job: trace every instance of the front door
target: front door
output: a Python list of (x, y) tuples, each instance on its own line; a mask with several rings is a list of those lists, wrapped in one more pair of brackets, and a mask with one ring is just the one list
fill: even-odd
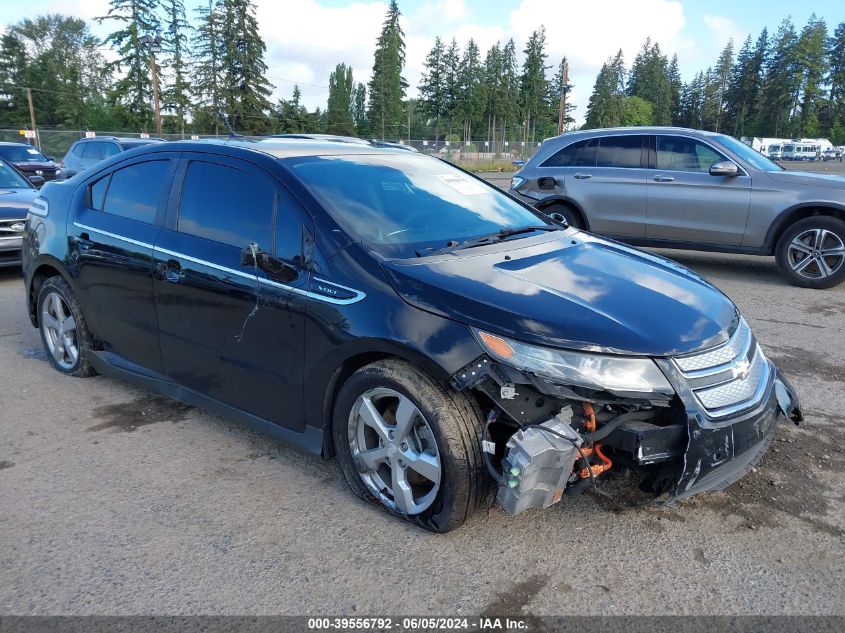
[(748, 217), (751, 195), (751, 178), (740, 168), (739, 175), (732, 177), (710, 175), (709, 170), (711, 164), (729, 159), (710, 145), (691, 137), (671, 135), (657, 135), (655, 139), (656, 155), (655, 162), (649, 173), (647, 192), (647, 220), (646, 237), (650, 239), (720, 245), (741, 245)]
[(152, 265), (153, 247), (158, 235), (168, 193), (177, 161), (175, 155), (156, 154), (128, 164), (88, 182), (74, 196), (75, 213), (72, 226), (68, 226), (69, 257), (80, 302), (84, 306), (87, 325), (99, 346), (129, 362), (159, 373), (163, 371), (157, 336), (156, 308), (153, 293)]
[[(304, 342), (304, 316), (308, 275), (300, 266), (298, 247), (305, 218), (281, 184), (255, 164), (221, 156), (205, 154), (185, 157), (178, 171), (166, 222), (155, 247), (155, 277), (161, 350), (167, 375), (177, 383), (236, 408), (295, 430), (303, 430), (302, 389)], [(244, 263), (244, 251), (250, 254), (264, 252), (289, 263), (276, 272)]]

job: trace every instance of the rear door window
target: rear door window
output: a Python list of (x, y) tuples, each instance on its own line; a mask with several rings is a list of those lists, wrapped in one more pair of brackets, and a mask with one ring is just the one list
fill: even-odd
[(79, 158), (83, 158), (85, 147), (88, 143), (77, 143), (73, 145), (71, 150), (71, 154)]
[(83, 158), (87, 159), (102, 160), (104, 157), (104, 143), (99, 141), (93, 141), (85, 144)]
[(682, 171), (704, 173), (709, 172), (710, 165), (727, 159), (707, 145), (694, 139), (686, 137), (657, 135), (656, 140), (656, 167), (660, 170)]
[(578, 141), (565, 147), (546, 160), (542, 165), (545, 167), (591, 167), (596, 165), (596, 155), (597, 139), (585, 139), (587, 140)]
[(186, 170), (180, 198), (177, 225), (177, 231), (244, 249), (252, 242), (269, 251), (272, 247), (272, 230), (275, 194), (271, 187), (260, 178), (243, 170), (225, 165), (201, 161), (191, 161)]
[(641, 168), (642, 147), (647, 137), (643, 135), (625, 135), (621, 136), (600, 137), (596, 160), (596, 167), (635, 168)]
[(105, 142), (104, 145), (104, 158), (109, 158), (120, 153), (121, 150), (118, 144), (113, 142)]
[(170, 164), (170, 160), (156, 160), (134, 164), (111, 173), (111, 181), (108, 187), (102, 210), (107, 213), (151, 224), (155, 223), (158, 205), (167, 182)]

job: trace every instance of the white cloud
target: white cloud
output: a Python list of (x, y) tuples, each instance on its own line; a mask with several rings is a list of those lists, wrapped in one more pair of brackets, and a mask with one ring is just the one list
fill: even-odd
[(732, 19), (724, 16), (706, 14), (703, 19), (704, 23), (711, 32), (715, 41), (714, 42), (719, 48), (723, 48), (729, 39), (733, 39), (735, 49), (742, 45), (748, 33), (737, 25)]

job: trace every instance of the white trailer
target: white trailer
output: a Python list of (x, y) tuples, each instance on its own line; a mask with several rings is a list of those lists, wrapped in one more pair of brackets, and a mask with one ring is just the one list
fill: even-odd
[(773, 150), (777, 156), (784, 143), (789, 143), (791, 139), (768, 137), (742, 137), (741, 141), (760, 153), (771, 158)]

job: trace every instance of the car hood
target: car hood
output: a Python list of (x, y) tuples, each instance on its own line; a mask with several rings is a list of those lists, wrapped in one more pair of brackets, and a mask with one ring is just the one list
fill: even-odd
[(23, 171), (44, 170), (53, 170), (57, 168), (56, 163), (51, 161), (46, 162), (40, 161), (26, 161), (22, 162), (18, 162), (12, 163), (16, 168)]
[(413, 260), (387, 260), (383, 265), (387, 276), (396, 291), (409, 305), (519, 340), (557, 347), (636, 355), (669, 356), (713, 346), (727, 340), (739, 321), (736, 308), (724, 294), (689, 270), (669, 260), (585, 233), (573, 230)]
[(25, 218), (28, 210), (34, 198), (38, 196), (37, 189), (21, 188), (19, 189), (0, 189), (0, 220)]
[(845, 177), (836, 175), (809, 172), (789, 171), (779, 171), (777, 172), (768, 172), (769, 177), (778, 182), (811, 186), (831, 188), (845, 191)]

